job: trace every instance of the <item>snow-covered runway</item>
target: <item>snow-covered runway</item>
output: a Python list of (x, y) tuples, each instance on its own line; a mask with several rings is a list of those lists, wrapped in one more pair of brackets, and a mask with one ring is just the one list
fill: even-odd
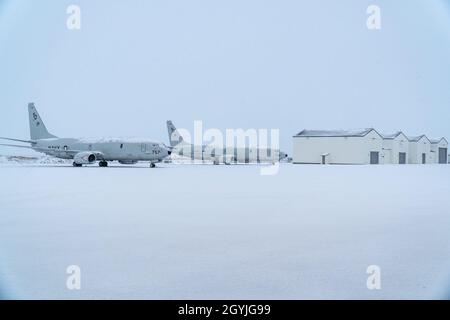
[[(12, 298), (116, 298), (189, 299), (193, 298), (254, 299), (352, 298), (386, 299), (393, 298), (432, 298), (450, 286), (450, 165), (367, 166), (323, 166), (283, 164), (277, 176), (260, 176), (258, 166), (167, 165), (163, 164), (155, 170), (145, 166), (131, 166), (74, 168), (70, 166), (18, 165), (0, 167), (0, 278), (3, 295)], [(70, 264), (81, 267), (81, 290), (67, 290), (66, 285), (66, 269)], [(366, 268), (375, 264), (381, 268), (381, 290), (368, 290)]]

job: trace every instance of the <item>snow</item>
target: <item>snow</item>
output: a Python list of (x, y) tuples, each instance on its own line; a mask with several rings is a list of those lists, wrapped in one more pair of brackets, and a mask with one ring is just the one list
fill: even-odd
[(403, 133), (400, 131), (397, 132), (392, 134), (387, 134), (381, 133), (381, 135), (383, 138), (384, 139), (394, 139), (400, 135), (401, 134)]
[[(332, 299), (399, 299), (444, 297), (444, 292), (450, 288), (450, 200), (450, 165), (366, 166), (331, 166), (282, 164), (276, 176), (260, 176), (258, 166), (234, 165), (226, 166), (161, 164), (154, 170), (146, 165), (74, 168), (70, 165), (21, 165), (0, 165), (0, 280), (4, 296), (9, 298), (78, 299), (84, 298), (191, 299)], [(67, 290), (66, 285), (66, 267), (77, 264), (81, 269), (81, 290)], [(381, 290), (368, 290), (366, 268), (377, 264), (381, 269)]]
[(443, 137), (439, 139), (430, 139), (430, 142), (433, 144), (438, 144), (442, 141), (447, 142), (447, 140)]
[(4, 166), (13, 165), (11, 166), (24, 165), (35, 165), (50, 164), (54, 165), (59, 164), (64, 165), (73, 162), (69, 160), (60, 159), (46, 155), (32, 156), (22, 156), (0, 155), (0, 165)]
[(424, 135), (421, 135), (417, 136), (408, 136), (408, 140), (411, 142), (417, 142), (424, 137), (427, 137)]
[[(293, 137), (363, 137), (373, 130), (375, 130), (371, 128), (365, 129), (341, 130), (303, 130)], [(382, 133), (380, 134), (383, 139), (394, 139), (403, 132), (399, 131), (393, 134), (386, 134)], [(422, 137), (426, 137), (424, 134), (419, 136), (407, 136), (408, 140), (412, 142), (418, 142)], [(445, 138), (439, 139), (429, 139), (433, 143), (438, 143)]]
[(159, 142), (157, 142), (151, 139), (143, 137), (104, 137), (98, 138), (82, 137), (77, 139), (80, 143), (133, 143), (152, 143), (159, 144)]
[(302, 137), (362, 137), (366, 135), (371, 131), (375, 129), (369, 128), (365, 128), (367, 129), (363, 129), (341, 130), (303, 130), (295, 136)]

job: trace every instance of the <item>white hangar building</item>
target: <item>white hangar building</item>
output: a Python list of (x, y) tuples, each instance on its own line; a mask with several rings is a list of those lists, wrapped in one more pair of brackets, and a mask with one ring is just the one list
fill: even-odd
[(409, 164), (421, 164), (434, 163), (431, 155), (431, 142), (426, 135), (422, 135), (414, 137), (409, 137)]
[(433, 163), (437, 163), (442, 164), (448, 163), (448, 141), (444, 138), (440, 138), (442, 139), (431, 140), (431, 151), (433, 162)]
[(389, 135), (382, 134), (383, 140), (383, 148), (384, 162), (382, 163), (389, 164), (407, 164), (409, 155), (409, 145), (410, 143), (408, 137), (400, 131), (399, 132)]
[(383, 137), (373, 128), (359, 130), (345, 131), (304, 130), (294, 136), (293, 163), (306, 164), (377, 164), (382, 163), (381, 157), (383, 149)]
[(381, 134), (371, 127), (367, 129), (353, 130), (304, 130), (293, 137), (293, 163), (302, 164), (416, 164), (447, 163), (448, 143), (446, 139), (442, 138), (438, 140), (431, 140), (424, 135), (413, 137), (407, 137), (404, 133), (400, 131), (393, 134)]

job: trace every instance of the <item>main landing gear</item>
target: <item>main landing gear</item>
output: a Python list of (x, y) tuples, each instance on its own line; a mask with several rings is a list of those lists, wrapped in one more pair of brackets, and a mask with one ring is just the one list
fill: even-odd
[(73, 166), (76, 167), (82, 167), (82, 164), (79, 164), (75, 162), (73, 162)]
[(99, 163), (99, 167), (107, 167), (108, 166), (108, 162), (106, 161), (100, 161)]
[(154, 162), (150, 163), (150, 168), (154, 168), (157, 166), (153, 163)]

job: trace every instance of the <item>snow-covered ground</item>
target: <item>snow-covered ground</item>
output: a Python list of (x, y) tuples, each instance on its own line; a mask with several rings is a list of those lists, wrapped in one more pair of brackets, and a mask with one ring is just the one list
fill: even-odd
[[(190, 298), (258, 299), (349, 298), (390, 299), (446, 297), (442, 293), (450, 287), (450, 165), (362, 166), (323, 166), (283, 164), (277, 176), (260, 176), (258, 166), (232, 165), (228, 166), (159, 164), (159, 168), (151, 169), (146, 165), (74, 168), (70, 165), (12, 164), (0, 166), (0, 280), (5, 298), (126, 298), (179, 299)], [(81, 269), (81, 290), (67, 290), (66, 285), (66, 267), (77, 264)], [(381, 290), (368, 290), (366, 268), (375, 264), (381, 269)]]
[(45, 155), (33, 156), (18, 156), (4, 155), (0, 155), (0, 166), (7, 166), (30, 165), (41, 165), (45, 164), (58, 165), (56, 164), (65, 165), (73, 162), (74, 161), (61, 159)]

